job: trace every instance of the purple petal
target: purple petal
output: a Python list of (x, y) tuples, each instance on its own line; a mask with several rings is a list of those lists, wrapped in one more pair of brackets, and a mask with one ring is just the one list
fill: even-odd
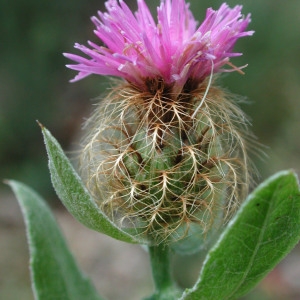
[(245, 17), (241, 14), (242, 6), (238, 5), (230, 9), (226, 3), (222, 4), (218, 10), (207, 9), (205, 20), (198, 26), (185, 0), (162, 0), (157, 10), (157, 24), (154, 20), (144, 0), (137, 0), (138, 9), (134, 15), (123, 0), (108, 0), (105, 4), (107, 12), (98, 12), (98, 16), (91, 19), (96, 28), (93, 32), (104, 46), (100, 46), (96, 43), (88, 41), (88, 47), (76, 43), (74, 47), (81, 51), (87, 58), (72, 54), (63, 54), (69, 59), (74, 61), (78, 65), (68, 65), (68, 67), (80, 72), (72, 81), (79, 80), (91, 74), (107, 75), (123, 77), (124, 79), (142, 89), (146, 86), (146, 79), (159, 77), (167, 84), (175, 86), (180, 90), (189, 78), (200, 82), (210, 75), (212, 66), (214, 73), (238, 70), (241, 68), (223, 69), (222, 67), (227, 64), (230, 58), (241, 55), (241, 53), (233, 52), (233, 47), (239, 38), (252, 35), (254, 31), (245, 31), (251, 20), (250, 13)]

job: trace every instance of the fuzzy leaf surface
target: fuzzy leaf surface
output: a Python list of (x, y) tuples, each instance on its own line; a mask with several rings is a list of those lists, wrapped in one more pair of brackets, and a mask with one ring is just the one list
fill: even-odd
[(300, 238), (300, 194), (297, 176), (291, 171), (284, 171), (276, 174), (260, 185), (247, 199), (220, 237), (218, 241), (208, 254), (198, 280), (194, 287), (185, 291), (181, 299), (192, 300), (213, 300), (217, 299), (228, 300), (238, 299), (249, 291), (296, 245)]
[(9, 181), (9, 184), (13, 190), (17, 198), (22, 211), (27, 229), (27, 235), (30, 253), (30, 258), (31, 274), (35, 299), (40, 300), (62, 299), (67, 300), (101, 300), (102, 298), (97, 293), (90, 280), (85, 277), (78, 268), (74, 259), (67, 246), (55, 219), (50, 210), (42, 198), (31, 189), (25, 185), (15, 181)]
[(122, 241), (132, 243), (138, 243), (140, 242), (133, 236), (123, 231), (110, 221), (98, 207), (84, 186), (79, 176), (76, 172), (57, 141), (45, 127), (42, 127), (42, 131), (49, 159), (49, 168), (53, 185), (59, 198), (67, 209), (76, 219), (87, 227), (94, 230), (105, 234)]

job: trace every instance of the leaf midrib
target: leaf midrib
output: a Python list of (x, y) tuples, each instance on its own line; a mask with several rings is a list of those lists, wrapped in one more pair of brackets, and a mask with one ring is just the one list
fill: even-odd
[(261, 245), (261, 241), (263, 240), (264, 234), (267, 228), (268, 220), (272, 210), (274, 203), (273, 199), (278, 189), (278, 184), (275, 189), (272, 192), (269, 203), (270, 203), (267, 212), (264, 222), (260, 232), (258, 242), (257, 242), (250, 260), (246, 269), (240, 281), (236, 287), (224, 300), (231, 299), (233, 299), (231, 297), (237, 292), (244, 282), (245, 278), (247, 278), (248, 275), (251, 269), (256, 255)]

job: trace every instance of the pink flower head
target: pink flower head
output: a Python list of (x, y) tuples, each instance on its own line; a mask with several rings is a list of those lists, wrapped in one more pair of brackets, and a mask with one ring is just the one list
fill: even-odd
[(122, 0), (108, 0), (105, 5), (108, 12), (98, 12), (98, 17), (91, 18), (96, 27), (95, 34), (106, 46), (101, 46), (89, 41), (89, 47), (75, 43), (75, 48), (81, 50), (89, 59), (77, 55), (66, 53), (65, 56), (78, 64), (66, 66), (80, 73), (71, 81), (77, 81), (91, 74), (108, 75), (122, 77), (132, 84), (141, 89), (145, 89), (147, 80), (158, 79), (180, 90), (189, 78), (198, 84), (212, 73), (228, 71), (237, 69), (221, 69), (224, 65), (228, 63), (230, 58), (241, 55), (233, 51), (234, 44), (240, 37), (253, 35), (253, 31), (245, 31), (251, 20), (249, 13), (245, 18), (241, 13), (242, 6), (238, 5), (231, 9), (225, 3), (216, 11), (211, 8), (207, 10), (205, 19), (199, 28), (185, 0), (162, 0), (157, 10), (157, 25), (155, 22), (144, 0), (137, 0), (138, 8), (134, 15)]

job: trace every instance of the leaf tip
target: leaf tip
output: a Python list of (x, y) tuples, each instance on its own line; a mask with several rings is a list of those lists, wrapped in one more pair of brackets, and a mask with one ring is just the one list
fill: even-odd
[(10, 180), (6, 179), (4, 179), (3, 182), (4, 184), (9, 185), (10, 184)]
[(12, 188), (15, 181), (10, 179), (4, 179), (2, 180), (3, 184), (7, 185)]
[(38, 121), (40, 120), (36, 120), (37, 124), (39, 125), (42, 130), (44, 130), (44, 128), (45, 128), (43, 124)]

